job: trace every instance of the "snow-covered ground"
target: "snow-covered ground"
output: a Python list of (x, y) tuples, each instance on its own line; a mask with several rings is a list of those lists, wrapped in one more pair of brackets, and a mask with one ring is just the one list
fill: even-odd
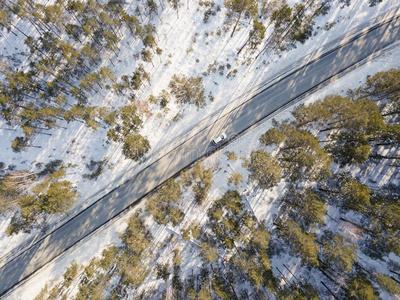
[[(160, 226), (150, 220), (146, 220), (153, 235), (155, 244), (161, 243), (171, 234), (177, 237), (158, 259), (159, 263), (169, 259), (174, 247), (182, 249), (182, 275), (189, 271), (199, 263), (196, 247), (192, 247), (180, 237), (180, 231), (193, 221), (205, 221), (207, 207), (228, 189), (227, 180), (229, 173), (236, 172), (243, 174), (243, 184), (238, 188), (246, 197), (257, 218), (266, 220), (267, 224), (272, 224), (272, 217), (277, 211), (274, 201), (282, 192), (282, 185), (268, 191), (254, 190), (246, 185), (247, 177), (247, 172), (241, 165), (243, 160), (228, 161), (225, 152), (234, 150), (238, 157), (248, 157), (251, 151), (261, 146), (258, 140), (260, 135), (266, 131), (271, 125), (271, 120), (267, 120), (226, 147), (203, 161), (206, 166), (213, 168), (214, 182), (208, 198), (202, 206), (193, 205), (193, 198), (188, 191), (181, 200), (181, 206), (185, 212), (185, 217), (181, 224), (174, 228)], [(60, 279), (67, 266), (74, 260), (80, 264), (87, 264), (92, 257), (101, 253), (102, 249), (112, 243), (119, 244), (117, 232), (123, 231), (126, 225), (127, 218), (136, 208), (121, 218), (79, 244), (46, 267), (7, 297), (7, 299), (31, 299), (38, 294), (47, 281)], [(398, 47), (371, 61), (303, 100), (304, 103), (310, 103), (332, 93), (345, 94), (346, 90), (356, 88), (364, 82), (367, 76), (376, 72), (400, 67), (400, 51)], [(212, 91), (216, 96), (216, 101), (200, 111), (187, 107), (182, 122), (171, 125), (168, 136), (158, 136), (160, 145), (185, 130), (184, 124), (193, 124), (206, 114), (212, 112), (229, 101), (222, 96), (221, 91), (227, 93), (232, 90), (226, 88), (230, 83), (221, 77), (221, 83)], [(249, 73), (248, 85), (254, 84), (251, 79), (257, 70), (264, 78), (299, 58), (306, 53), (328, 41), (325, 35), (331, 35), (332, 39), (340, 35), (331, 34), (335, 28), (324, 34), (320, 33), (305, 45), (287, 53), (283, 53), (281, 59), (273, 58), (268, 66), (257, 69), (253, 66), (254, 70)], [(382, 12), (382, 7), (389, 9), (394, 6), (396, 1), (388, 1), (372, 9), (358, 1), (353, 1), (351, 6), (343, 9), (337, 8), (331, 11), (335, 15), (352, 13), (348, 24), (356, 25)], [(398, 181), (400, 175), (393, 169), (386, 170), (379, 166), (362, 175), (361, 180), (366, 183), (369, 179), (374, 179), (380, 187), (389, 181)], [(272, 261), (272, 265), (279, 268), (290, 279), (290, 274), (283, 266), (283, 262), (292, 269), (296, 264), (296, 258), (281, 257)], [(117, 176), (129, 167), (126, 160), (127, 165), (123, 167), (116, 164), (112, 174), (105, 174), (95, 183), (101, 186), (106, 184), (105, 176)], [(293, 108), (288, 108), (274, 117), (279, 120), (290, 118), (290, 113)], [(153, 278), (149, 277), (140, 289), (145, 289), (160, 283)], [(91, 183), (82, 181), (78, 187), (83, 188)], [(314, 279), (312, 274), (307, 274), (311, 283)], [(181, 22), (185, 17), (182, 13), (177, 22)], [(336, 27), (348, 30), (349, 26), (340, 27), (341, 22)], [(224, 50), (228, 52), (233, 49), (231, 45)], [(330, 215), (335, 216), (335, 212), (329, 210)], [(381, 176), (383, 169), (386, 176)], [(150, 118), (147, 124), (152, 124)], [(88, 148), (84, 151), (94, 151)], [(121, 166), (125, 162), (121, 159)], [(3, 238), (2, 244), (7, 240)], [(245, 34), (243, 29), (240, 34)], [(370, 267), (375, 267), (371, 262)], [(391, 256), (391, 259), (399, 259)], [(154, 129), (155, 136), (157, 131)]]
[[(181, 3), (179, 15), (167, 4), (164, 10), (159, 9), (159, 16), (147, 21), (155, 24), (157, 31), (157, 43), (163, 50), (162, 55), (153, 57), (154, 66), (150, 63), (145, 63), (145, 68), (151, 75), (151, 84), (144, 87), (137, 96), (140, 101), (145, 101), (150, 94), (157, 95), (162, 89), (166, 89), (173, 74), (184, 74), (188, 76), (201, 76), (213, 62), (226, 65), (228, 62), (238, 72), (235, 78), (226, 78), (227, 67), (221, 77), (218, 71), (203, 78), (207, 94), (212, 93), (214, 100), (201, 109), (197, 109), (193, 106), (181, 106), (171, 102), (168, 106), (170, 112), (166, 113), (151, 104), (149, 108), (151, 114), (142, 114), (145, 121), (141, 134), (147, 136), (153, 148), (147, 157), (151, 158), (162, 154), (164, 147), (168, 147), (175, 138), (187, 134), (187, 130), (204, 118), (214, 113), (256, 85), (270, 78), (286, 67), (362, 24), (393, 9), (400, 4), (395, 0), (387, 0), (372, 8), (368, 6), (368, 1), (354, 0), (348, 6), (333, 0), (332, 8), (327, 15), (316, 18), (315, 33), (304, 45), (298, 44), (296, 49), (271, 56), (267, 55), (261, 56), (255, 62), (247, 61), (249, 53), (244, 50), (238, 58), (236, 53), (246, 39), (251, 26), (246, 21), (231, 39), (230, 30), (223, 32), (225, 11), (222, 0), (215, 2), (222, 10), (212, 17), (208, 23), (203, 23), (203, 8), (199, 8), (197, 3)], [(10, 141), (20, 134), (20, 128), (15, 131), (6, 130), (5, 124), (0, 124), (0, 145), (1, 161), (8, 165), (15, 165), (17, 169), (33, 169), (36, 162), (46, 163), (57, 158), (75, 166), (68, 169), (67, 179), (74, 183), (80, 195), (73, 214), (94, 201), (109, 190), (125, 181), (147, 164), (138, 165), (122, 156), (120, 144), (107, 142), (105, 130), (100, 128), (95, 132), (80, 123), (63, 124), (69, 129), (52, 130), (52, 136), (37, 135), (32, 144), (42, 146), (41, 150), (33, 148), (19, 154), (11, 150)], [(142, 43), (125, 38), (121, 43), (119, 57), (110, 57), (116, 67), (103, 60), (107, 65), (115, 71), (116, 75), (131, 74), (139, 62), (134, 56), (142, 50)], [(11, 219), (0, 217), (0, 253), (5, 254), (36, 234), (20, 234), (10, 237), (3, 234)], [(110, 167), (95, 181), (82, 178), (82, 174), (89, 173), (85, 166), (91, 159), (100, 160), (105, 157)], [(3, 33), (0, 44), (3, 49), (2, 55), (7, 56), (24, 48), (22, 37)], [(99, 95), (93, 96), (91, 103), (105, 105), (115, 108), (125, 104), (115, 95), (103, 90)], [(51, 224), (65, 221), (68, 217), (52, 217)], [(127, 1), (130, 10), (136, 8), (134, 2)], [(329, 30), (325, 30), (325, 26), (328, 22), (335, 25)], [(172, 120), (179, 115), (177, 122)], [(299, 1), (290, 1), (291, 5)]]

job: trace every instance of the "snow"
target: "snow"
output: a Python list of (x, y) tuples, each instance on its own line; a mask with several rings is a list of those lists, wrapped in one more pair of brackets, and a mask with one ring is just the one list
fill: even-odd
[[(145, 66), (152, 77), (152, 85), (144, 88), (138, 96), (140, 100), (145, 100), (151, 94), (158, 94), (162, 89), (166, 89), (172, 75), (182, 73), (188, 76), (200, 76), (213, 61), (228, 63), (239, 70), (237, 76), (231, 80), (216, 74), (204, 78), (207, 96), (211, 90), (216, 100), (200, 110), (189, 106), (169, 105), (170, 111), (161, 118), (157, 118), (158, 108), (151, 106), (152, 116), (146, 118), (141, 133), (149, 138), (152, 146), (151, 158), (141, 166), (123, 158), (120, 144), (107, 144), (105, 130), (94, 132), (78, 122), (68, 124), (66, 129), (52, 130), (52, 136), (37, 136), (32, 144), (42, 145), (42, 149), (33, 149), (21, 154), (11, 152), (10, 142), (19, 132), (0, 129), (0, 161), (16, 165), (18, 169), (32, 168), (36, 161), (45, 163), (60, 158), (77, 166), (68, 170), (67, 179), (73, 182), (80, 193), (76, 211), (82, 209), (107, 191), (122, 183), (176, 143), (178, 138), (184, 138), (195, 131), (193, 127), (202, 119), (213, 115), (219, 109), (245, 99), (237, 96), (262, 83), (292, 64), (323, 46), (362, 24), (397, 7), (398, 1), (388, 0), (370, 9), (366, 0), (352, 1), (349, 7), (335, 2), (329, 14), (316, 19), (317, 34), (303, 45), (298, 44), (296, 49), (273, 56), (263, 56), (249, 65), (241, 65), (248, 53), (244, 52), (235, 64), (237, 50), (247, 37), (250, 28), (247, 23), (230, 39), (229, 31), (218, 37), (216, 31), (223, 28), (224, 12), (223, 0), (215, 2), (223, 9), (205, 25), (202, 20), (202, 9), (198, 10), (193, 2), (186, 9), (186, 3), (180, 7), (179, 16), (168, 5), (158, 18), (154, 16), (152, 23), (156, 24), (159, 47), (164, 50), (160, 58), (154, 57), (154, 68), (149, 62)], [(226, 182), (230, 172), (240, 172), (247, 182), (247, 173), (241, 165), (242, 160), (228, 162), (224, 151), (235, 151), (238, 157), (248, 157), (251, 150), (260, 147), (258, 137), (272, 125), (269, 119), (239, 138), (233, 143), (205, 160), (204, 165), (214, 167), (214, 182), (205, 205), (201, 207), (195, 205), (189, 191), (180, 200), (186, 214), (182, 224), (176, 228), (163, 227), (148, 219), (148, 224), (157, 244), (161, 243), (173, 232), (177, 242), (169, 244), (159, 258), (160, 262), (171, 259), (172, 248), (176, 246), (183, 249), (182, 273), (188, 272), (200, 262), (194, 245), (186, 243), (179, 236), (179, 231), (194, 221), (205, 222), (206, 211), (212, 200), (218, 198), (229, 188)], [(122, 232), (132, 211), (79, 244), (43, 269), (6, 298), (11, 299), (32, 299), (49, 280), (57, 280), (73, 260), (81, 264), (87, 264), (92, 257), (99, 254), (108, 244), (119, 243), (117, 232)], [(359, 86), (367, 76), (376, 72), (400, 66), (399, 49), (395, 49), (369, 62), (303, 100), (304, 103), (310, 103), (332, 93), (345, 94), (347, 89)], [(283, 184), (269, 191), (255, 190), (243, 183), (238, 189), (246, 196), (257, 218), (271, 225), (277, 210), (274, 200), (282, 194)], [(112, 57), (118, 75), (131, 74), (137, 64), (132, 55), (141, 51), (141, 42), (132, 42), (126, 37), (122, 42), (121, 51), (118, 58)], [(23, 234), (8, 237), (3, 233), (10, 219), (2, 218), (0, 222), (0, 253), (6, 253), (34, 235)], [(105, 157), (112, 167), (104, 171), (97, 181), (82, 180), (81, 175), (88, 172), (84, 166), (90, 159), (99, 160)], [(364, 182), (372, 178), (380, 186), (391, 180), (396, 180), (396, 176), (376, 168), (362, 178)], [(9, 34), (0, 40), (0, 45), (6, 48), (4, 56), (15, 52), (14, 46), (23, 49), (20, 38)], [(125, 105), (114, 95), (108, 93), (96, 97), (92, 100), (115, 107)], [(287, 277), (292, 277), (282, 265), (288, 258), (284, 257), (273, 262)], [(290, 107), (274, 117), (279, 121), (290, 117)], [(326, 22), (340, 21), (328, 32), (323, 29)], [(148, 279), (141, 289), (158, 284), (153, 277)], [(178, 113), (183, 116), (176, 122), (170, 122)], [(60, 218), (53, 218), (53, 223), (60, 222)], [(337, 219), (334, 211), (329, 210), (330, 214)]]

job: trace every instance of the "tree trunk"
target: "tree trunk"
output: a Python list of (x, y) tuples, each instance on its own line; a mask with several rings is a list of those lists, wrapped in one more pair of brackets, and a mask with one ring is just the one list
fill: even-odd
[(243, 46), (241, 47), (237, 53), (237, 55), (239, 55), (243, 49), (244, 49), (247, 44), (254, 33), (253, 31), (253, 34), (250, 35), (247, 39)]
[(231, 34), (231, 38), (232, 38), (236, 30), (238, 24), (240, 20), (242, 12), (239, 14), (239, 15), (237, 20), (234, 26), (233, 30)]

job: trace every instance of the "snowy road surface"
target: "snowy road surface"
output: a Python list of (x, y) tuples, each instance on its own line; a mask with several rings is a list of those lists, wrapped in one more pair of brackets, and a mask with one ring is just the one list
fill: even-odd
[(312, 88), (328, 80), (333, 76), (350, 67), (374, 53), (386, 47), (400, 38), (400, 20), (396, 18), (389, 22), (380, 26), (328, 53), (319, 59), (311, 62), (295, 72), (286, 76), (251, 99), (194, 135), (179, 146), (152, 164), (134, 177), (99, 200), (72, 219), (58, 228), (2, 267), (0, 271), (0, 296), (31, 275), (46, 264), (120, 213), (134, 204), (140, 199), (162, 183), (199, 158), (213, 150), (212, 139), (224, 132), (230, 137), (240, 133)]

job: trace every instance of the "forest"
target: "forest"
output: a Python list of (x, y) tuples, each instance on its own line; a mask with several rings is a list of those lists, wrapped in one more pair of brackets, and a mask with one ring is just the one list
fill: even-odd
[[(370, 76), (361, 87), (347, 92), (347, 96), (332, 95), (308, 105), (301, 104), (294, 109), (290, 119), (280, 122), (275, 121), (272, 127), (259, 137), (260, 147), (245, 158), (240, 158), (248, 173), (248, 183), (263, 190), (269, 190), (282, 183), (285, 191), (276, 201), (279, 209), (271, 226), (267, 227), (264, 220), (257, 218), (246, 196), (237, 187), (243, 180), (241, 173), (232, 173), (227, 180), (230, 187), (221, 197), (209, 202), (205, 222), (193, 221), (178, 233), (180, 241), (192, 248), (200, 259), (190, 273), (182, 273), (182, 247), (171, 250), (169, 245), (178, 238), (172, 234), (164, 242), (155, 244), (147, 224), (149, 217), (161, 226), (176, 228), (186, 216), (181, 198), (188, 190), (196, 205), (203, 205), (214, 179), (212, 170), (198, 163), (175, 179), (171, 179), (146, 200), (145, 206), (130, 217), (127, 229), (120, 236), (121, 246), (111, 246), (103, 251), (101, 257), (93, 258), (89, 265), (81, 266), (74, 262), (66, 271), (60, 283), (51, 288), (46, 286), (36, 299), (68, 298), (71, 294), (70, 282), (75, 282), (76, 299), (121, 299), (136, 291), (134, 299), (275, 299), (323, 299), (330, 295), (337, 299), (379, 299), (382, 291), (394, 297), (400, 293), (399, 263), (385, 259), (390, 253), (400, 256), (400, 190), (398, 185), (391, 184), (378, 188), (361, 182), (349, 172), (349, 167), (361, 169), (378, 164), (380, 160), (390, 160), (397, 169), (399, 156), (395, 154), (399, 143), (400, 69), (393, 69)], [(320, 285), (314, 285), (305, 278), (294, 275), (295, 280), (289, 281), (271, 267), (271, 260), (279, 259), (284, 253), (297, 258), (302, 268), (320, 274)], [(364, 257), (388, 263), (389, 274), (372, 272)], [(357, 236), (356, 240), (328, 226), (328, 221), (350, 225)], [(139, 289), (148, 278), (164, 283), (145, 289)], [(226, 152), (228, 161), (239, 160), (235, 152)], [(158, 262), (165, 250), (170, 258), (164, 263)], [(340, 218), (330, 216), (327, 208), (337, 210)], [(334, 293), (331, 287), (332, 283), (337, 288)], [(349, 211), (355, 217), (348, 219)]]
[[(148, 138), (140, 133), (145, 117), (151, 113), (150, 107), (155, 106), (165, 112), (169, 111), (168, 104), (173, 101), (178, 105), (193, 105), (201, 109), (214, 99), (211, 93), (206, 97), (203, 79), (218, 70), (223, 73), (231, 64), (217, 66), (211, 63), (206, 71), (200, 76), (189, 77), (182, 74), (173, 75), (168, 85), (168, 90), (162, 90), (159, 95), (150, 95), (147, 100), (138, 99), (137, 95), (151, 84), (151, 76), (148, 70), (154, 56), (164, 53), (157, 43), (156, 27), (150, 22), (161, 8), (168, 4), (179, 14), (180, 2), (172, 1), (168, 3), (147, 1), (143, 12), (137, 7), (134, 13), (127, 13), (124, 0), (100, 1), (57, 1), (46, 5), (30, 0), (19, 0), (15, 2), (2, 0), (0, 4), (0, 29), (16, 36), (22, 36), (26, 50), (1, 58), (0, 109), (3, 124), (2, 129), (19, 133), (11, 142), (12, 151), (23, 154), (31, 149), (45, 147), (34, 143), (36, 137), (56, 135), (67, 129), (68, 124), (78, 122), (83, 124), (91, 131), (101, 130), (106, 133), (107, 143), (121, 145), (122, 153), (126, 158), (140, 163), (144, 161), (151, 148)], [(314, 18), (329, 11), (331, 1), (308, 0), (290, 7), (285, 0), (257, 1), (230, 0), (223, 3), (227, 11), (224, 30), (232, 37), (244, 21), (252, 22), (253, 26), (246, 40), (237, 53), (238, 55), (245, 49), (249, 50), (246, 55), (255, 59), (269, 51), (282, 51), (295, 47), (296, 42), (304, 43), (313, 33)], [(18, 170), (12, 165), (2, 161), (0, 212), (5, 215), (14, 214), (8, 233), (29, 232), (33, 229), (44, 229), (48, 216), (67, 213), (74, 204), (78, 195), (73, 183), (67, 180), (58, 181), (62, 176), (57, 173), (50, 188), (63, 182), (62, 187), (50, 190), (57, 195), (67, 192), (72, 197), (59, 197), (60, 205), (56, 210), (47, 208), (53, 200), (43, 202), (30, 199), (47, 192), (47, 187), (40, 188), (41, 193), (34, 188), (45, 179), (40, 169), (41, 164)], [(139, 62), (137, 69), (118, 78), (114, 70), (116, 66), (111, 57), (119, 57), (120, 41), (128, 36), (142, 43), (142, 51), (134, 55)], [(108, 165), (106, 159), (88, 162), (86, 166), (91, 173), (83, 174), (83, 178), (96, 180)], [(110, 97), (115, 95), (123, 105), (116, 108), (105, 105), (97, 98)], [(203, 22), (208, 22), (213, 13), (206, 9)], [(27, 31), (26, 26), (19, 28), (19, 21), (25, 21), (34, 32)], [(266, 28), (273, 25), (274, 29), (272, 34), (265, 38)], [(235, 76), (237, 68), (227, 72), (227, 77)], [(214, 10), (210, 1), (199, 4)], [(74, 165), (63, 163), (64, 172)], [(259, 16), (268, 20), (268, 24), (258, 21)], [(61, 163), (62, 157), (57, 157), (54, 164)]]
[[(259, 137), (257, 145), (246, 158), (234, 152), (223, 152), (228, 162), (240, 162), (244, 172), (232, 171), (224, 180), (229, 189), (214, 199), (209, 193), (217, 183), (217, 169), (200, 161), (169, 180), (144, 199), (142, 206), (130, 215), (126, 228), (118, 237), (121, 243), (110, 245), (86, 265), (73, 261), (58, 280), (49, 281), (35, 299), (323, 299), (381, 299), (383, 295), (400, 296), (400, 187), (395, 182), (382, 186), (359, 180), (370, 169), (384, 161), (396, 170), (400, 167), (398, 149), (400, 141), (400, 69), (391, 69), (369, 76), (360, 86), (341, 94), (331, 94), (315, 102), (296, 106), (287, 120), (276, 121)], [(17, 36), (23, 43), (13, 55), (0, 55), (0, 101), (1, 129), (17, 135), (8, 143), (21, 162), (32, 149), (45, 149), (48, 145), (37, 138), (61, 135), (76, 123), (104, 138), (104, 147), (117, 146), (124, 159), (142, 165), (155, 145), (144, 132), (151, 115), (162, 121), (175, 106), (181, 109), (166, 124), (185, 118), (185, 109), (193, 108), (200, 112), (217, 101), (209, 85), (219, 88), (213, 76), (219, 75), (231, 80), (242, 75), (241, 67), (266, 58), (290, 52), (317, 34), (316, 19), (329, 14), (332, 6), (338, 3), (344, 8), (352, 4), (350, 0), (303, 0), (293, 4), (284, 0), (225, 0), (222, 6), (213, 1), (145, 0), (135, 7), (124, 0), (62, 0), (48, 1), (22, 0), (0, 0), (0, 34)], [(21, 167), (0, 158), (0, 215), (9, 221), (4, 234), (10, 237), (31, 233), (44, 235), (49, 229), (49, 220), (57, 216), (68, 216), (79, 203), (82, 192), (69, 177), (78, 167), (60, 157), (49, 157), (47, 161)], [(170, 49), (163, 48), (156, 24), (164, 22), (160, 17), (162, 10), (171, 9), (178, 20), (195, 4), (203, 24), (211, 24), (223, 10), (223, 26), (214, 32), (202, 32), (206, 38), (234, 38), (246, 31), (244, 42), (234, 49), (234, 61), (210, 62), (206, 69), (196, 69), (195, 73), (174, 73), (159, 93), (146, 93), (159, 83), (154, 78), (156, 64), (167, 67), (171, 64)], [(284, 192), (272, 202), (277, 209), (271, 225), (254, 212), (243, 186), (266, 192), (279, 188)], [(114, 167), (106, 157), (96, 161), (88, 156), (79, 176), (79, 181), (95, 182)], [(141, 50), (128, 53), (136, 66), (121, 74), (123, 52), (132, 47), (130, 43), (138, 43)], [(169, 236), (160, 241), (154, 236), (153, 226), (169, 230)], [(380, 261), (386, 266), (377, 273), (368, 263)], [(194, 208), (204, 212), (204, 219), (192, 219)], [(368, 0), (370, 10), (378, 9), (381, 0)], [(288, 259), (282, 270), (276, 267), (275, 261)], [(351, 227), (352, 235), (341, 231), (340, 226)], [(307, 279), (307, 273), (319, 277), (319, 282)], [(193, 38), (193, 46), (200, 39), (196, 33)], [(326, 32), (336, 24), (326, 23)], [(285, 275), (287, 270), (293, 276), (290, 281)], [(297, 261), (294, 272), (292, 267), (293, 259)], [(194, 49), (188, 48), (185, 53), (190, 54)], [(193, 256), (188, 258), (187, 248)]]

